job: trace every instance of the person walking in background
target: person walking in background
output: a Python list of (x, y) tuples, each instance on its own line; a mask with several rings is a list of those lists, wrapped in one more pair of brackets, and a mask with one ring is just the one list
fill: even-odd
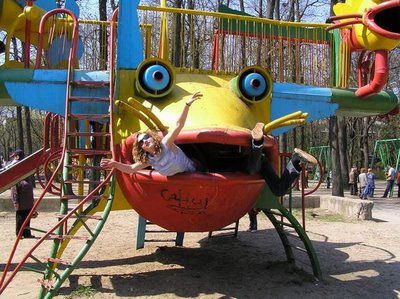
[[(12, 158), (12, 160), (5, 165), (3, 169), (0, 169), (0, 172), (8, 169), (14, 165), (18, 163), (25, 158), (25, 154), (23, 150), (21, 149), (16, 149), (15, 151), (11, 153), (10, 158)], [(31, 184), (32, 184), (32, 187), (35, 188), (35, 176), (34, 174), (26, 178), (27, 181)]]
[(353, 166), (350, 171), (349, 176), (349, 181), (350, 195), (357, 195), (357, 179), (356, 168)]
[(372, 168), (368, 168), (367, 177), (367, 188), (368, 190), (367, 197), (372, 198), (374, 197), (375, 184), (376, 178), (375, 174), (373, 173)]
[[(33, 206), (34, 202), (33, 188), (31, 184), (24, 180), (22, 180), (15, 185), (11, 189), (11, 197), (16, 213), (16, 236), (17, 236), (23, 224), (30, 212)], [(31, 230), (29, 229), (30, 225), (30, 220), (29, 220), (21, 238), (32, 238), (36, 237), (31, 234)]]
[(249, 217), (249, 232), (254, 233), (256, 232), (258, 228), (257, 223), (257, 216), (259, 212), (260, 211), (256, 208), (252, 208), (248, 213)]
[(329, 189), (330, 189), (331, 181), (331, 171), (327, 171), (326, 174), (326, 188)]
[(355, 176), (354, 174), (355, 182), (354, 181), (355, 189), (355, 195), (358, 195), (358, 190), (359, 174), (360, 174), (357, 167), (355, 166), (354, 165), (355, 171)]
[(304, 188), (309, 188), (309, 175), (310, 171), (307, 169), (305, 169), (304, 172)]
[(395, 177), (394, 178), (395, 173), (395, 169), (393, 168), (391, 164), (388, 164), (387, 166), (388, 170), (386, 174), (386, 179), (387, 185), (386, 183), (386, 188), (382, 197), (382, 198), (386, 198), (391, 191), (393, 186)]
[(21, 149), (16, 149), (15, 151), (11, 153), (10, 158), (12, 158), (12, 160), (5, 165), (4, 170), (5, 170), (17, 163), (24, 159), (25, 157), (24, 151)]
[(400, 171), (398, 171), (396, 181), (396, 183), (398, 187), (397, 197), (400, 197)]
[(360, 174), (358, 178), (360, 187), (359, 197), (362, 199), (367, 199), (367, 195), (365, 191), (367, 184), (367, 179), (366, 170), (365, 168), (361, 168), (360, 170)]

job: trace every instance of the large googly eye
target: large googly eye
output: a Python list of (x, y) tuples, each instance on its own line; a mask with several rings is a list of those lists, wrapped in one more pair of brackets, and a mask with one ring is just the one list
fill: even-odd
[(256, 66), (246, 68), (236, 77), (231, 81), (231, 86), (241, 99), (248, 102), (252, 103), (256, 102), (260, 102), (270, 98), (272, 91), (272, 79), (269, 73), (264, 69), (260, 67)]
[(170, 81), (171, 78), (169, 73), (167, 69), (162, 65), (152, 65), (145, 70), (143, 76), (143, 82), (147, 89), (156, 91), (157, 92), (164, 90), (168, 85)]
[(149, 59), (140, 64), (137, 70), (136, 84), (135, 84), (138, 91), (143, 96), (156, 98), (166, 96), (172, 89), (174, 85), (175, 80), (175, 76), (172, 68), (169, 64), (164, 61), (157, 59)]
[(266, 80), (263, 76), (258, 73), (250, 73), (241, 78), (240, 86), (243, 93), (250, 97), (258, 97), (265, 93), (267, 86)]

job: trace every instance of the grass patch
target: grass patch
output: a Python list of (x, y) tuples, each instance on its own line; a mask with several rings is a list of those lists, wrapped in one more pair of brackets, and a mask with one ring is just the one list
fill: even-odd
[[(313, 209), (305, 209), (305, 219), (308, 220), (318, 220), (328, 222), (349, 222), (349, 219), (340, 214), (334, 213), (326, 210), (315, 208), (311, 208)], [(292, 213), (298, 220), (302, 218), (302, 210), (300, 209), (292, 209)]]
[(90, 286), (86, 286), (78, 285), (77, 289), (72, 292), (71, 293), (70, 295), (65, 298), (70, 299), (86, 297), (90, 297), (94, 296), (97, 292), (96, 289), (95, 289)]

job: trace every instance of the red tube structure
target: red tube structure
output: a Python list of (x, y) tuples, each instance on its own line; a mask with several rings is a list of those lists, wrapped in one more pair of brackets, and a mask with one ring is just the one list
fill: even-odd
[(372, 81), (368, 84), (359, 88), (355, 93), (358, 97), (362, 98), (366, 98), (380, 92), (383, 88), (387, 82), (389, 72), (388, 65), (388, 51), (384, 50), (376, 50), (375, 53), (375, 60), (373, 77)]

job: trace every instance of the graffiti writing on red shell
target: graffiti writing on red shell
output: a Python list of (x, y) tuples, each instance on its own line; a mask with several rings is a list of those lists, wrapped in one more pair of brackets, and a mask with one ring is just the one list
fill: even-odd
[(207, 197), (201, 198), (189, 192), (185, 192), (180, 189), (176, 190), (172, 190), (165, 188), (161, 190), (160, 194), (163, 199), (168, 202), (167, 207), (172, 209), (178, 212), (186, 214), (199, 214), (204, 213), (207, 208), (209, 199)]

